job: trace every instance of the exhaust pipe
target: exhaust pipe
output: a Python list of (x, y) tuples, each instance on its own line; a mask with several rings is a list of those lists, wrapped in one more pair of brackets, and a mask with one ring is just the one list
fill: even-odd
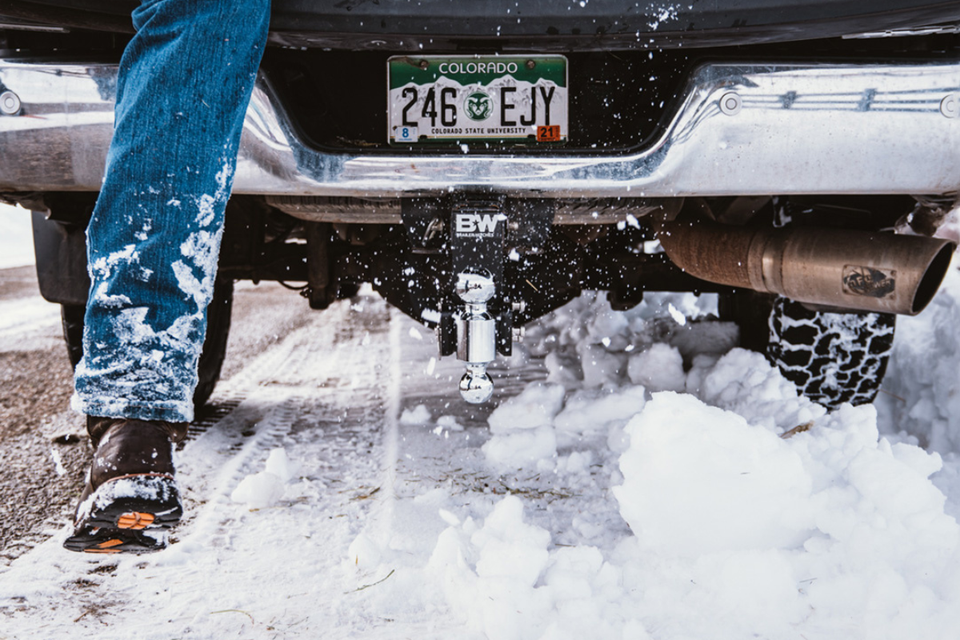
[(685, 208), (675, 219), (655, 218), (658, 238), (669, 258), (685, 272), (709, 282), (781, 295), (800, 302), (848, 310), (916, 315), (931, 301), (948, 269), (956, 244), (944, 239), (826, 228), (752, 228), (723, 225), (709, 218), (701, 201), (699, 212)]

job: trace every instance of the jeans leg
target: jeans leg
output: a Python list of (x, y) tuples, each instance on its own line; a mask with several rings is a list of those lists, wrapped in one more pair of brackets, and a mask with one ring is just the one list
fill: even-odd
[(114, 136), (109, 150), (105, 179), (87, 234), (91, 289), (85, 317), (84, 356), (76, 370), (74, 408), (89, 415), (184, 422), (193, 419), (192, 395), (198, 379), (196, 369), (206, 329), (206, 309), (212, 297), (226, 202), (230, 194), (243, 121), (265, 44), (269, 17), (269, 0), (144, 0), (132, 16), (137, 33), (124, 52), (119, 73)]

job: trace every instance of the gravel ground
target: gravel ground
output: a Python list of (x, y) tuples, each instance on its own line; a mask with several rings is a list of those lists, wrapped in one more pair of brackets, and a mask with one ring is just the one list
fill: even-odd
[[(34, 545), (48, 528), (62, 526), (71, 516), (92, 453), (83, 430), (83, 417), (70, 411), (69, 400), (72, 390), (72, 375), (56, 318), (57, 310), (52, 307), (47, 321), (26, 330), (0, 336), (0, 560), (9, 561)], [(238, 283), (235, 294), (232, 328), (222, 379), (232, 377), (250, 359), (308, 320), (310, 312), (305, 301), (278, 285)], [(39, 295), (33, 266), (0, 270), (0, 303), (22, 300), (24, 305), (35, 302)]]

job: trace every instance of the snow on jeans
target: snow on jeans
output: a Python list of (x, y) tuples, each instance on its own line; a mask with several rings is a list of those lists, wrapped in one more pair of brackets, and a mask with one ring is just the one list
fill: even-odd
[(243, 120), (265, 44), (269, 17), (269, 0), (144, 0), (132, 17), (137, 32), (122, 56), (118, 80), (114, 135), (108, 154), (105, 178), (87, 233), (91, 289), (85, 316), (84, 355), (76, 370), (74, 408), (89, 415), (175, 421), (191, 421), (193, 413), (192, 395), (197, 383), (196, 369), (206, 329), (206, 309), (212, 297), (226, 202), (231, 190)]

